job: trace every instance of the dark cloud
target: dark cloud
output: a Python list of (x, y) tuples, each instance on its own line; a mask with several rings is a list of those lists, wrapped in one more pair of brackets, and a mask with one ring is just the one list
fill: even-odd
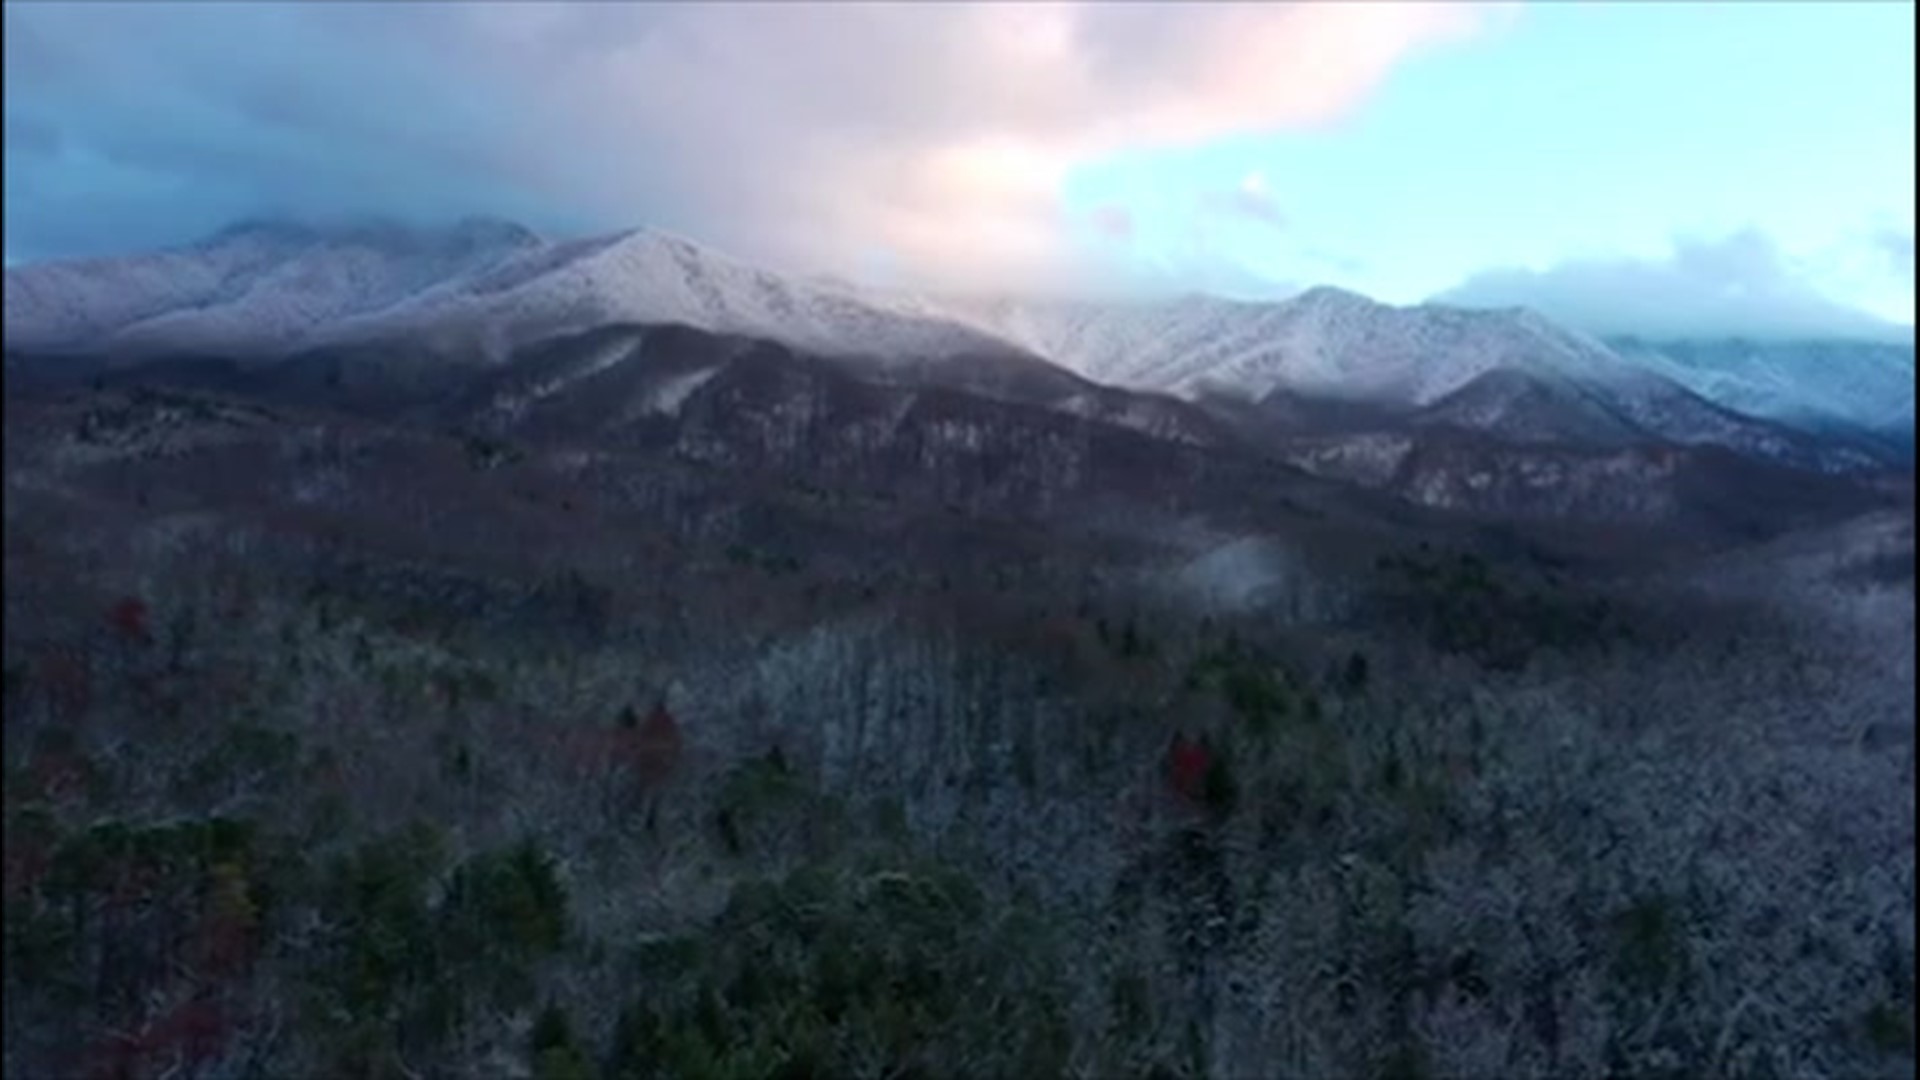
[[(566, 222), (546, 195), (525, 183), (498, 131), (514, 118), (511, 102), (435, 54), (430, 36), (374, 34), (354, 5), (90, 4), (5, 7), (7, 132), (5, 227), (10, 254), (31, 257), (103, 254), (185, 240), (237, 218), (284, 215), (322, 219), (371, 215), (452, 220), (474, 208), (547, 217), (549, 226)], [(398, 11), (387, 17), (396, 28), (414, 17)]]
[(1828, 298), (1763, 233), (1749, 229), (1717, 240), (1677, 241), (1669, 258), (1659, 260), (1595, 259), (1567, 261), (1544, 271), (1515, 268), (1487, 270), (1432, 298), (1438, 302), (1474, 307), (1525, 306), (1563, 323), (1595, 334), (1634, 334), (1655, 337), (1742, 336), (1753, 338), (1840, 337), (1911, 340), (1912, 330)]

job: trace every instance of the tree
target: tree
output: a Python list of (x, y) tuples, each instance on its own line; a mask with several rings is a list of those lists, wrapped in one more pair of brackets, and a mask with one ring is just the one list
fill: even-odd
[(1342, 670), (1342, 683), (1350, 693), (1363, 693), (1368, 683), (1369, 675), (1369, 663), (1365, 654), (1356, 650), (1350, 654)]

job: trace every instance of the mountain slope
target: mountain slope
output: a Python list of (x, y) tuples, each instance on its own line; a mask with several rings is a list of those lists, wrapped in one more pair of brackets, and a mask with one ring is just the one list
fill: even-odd
[[(1245, 416), (1265, 416), (1282, 432), (1386, 430), (1403, 423), (1448, 425), (1523, 441), (1606, 447), (1638, 443), (1724, 446), (1755, 457), (1824, 470), (1873, 468), (1879, 447), (1829, 446), (1766, 420), (1742, 415), (1661, 371), (1526, 310), (1470, 310), (1432, 305), (1394, 307), (1339, 289), (1315, 288), (1287, 301), (1260, 305), (1194, 297), (1159, 305), (979, 305), (967, 317), (1096, 381), (1187, 396)], [(1256, 402), (1254, 411), (1230, 406), (1234, 400)]]
[(1146, 305), (1004, 305), (980, 310), (976, 318), (1005, 337), (1096, 380), (1131, 387), (1193, 394), (1209, 389), (1257, 399), (1276, 390), (1410, 406), (1427, 405), (1489, 371), (1503, 368), (1598, 378), (1619, 363), (1603, 345), (1522, 311), (1482, 311), (1437, 307), (1395, 308), (1343, 290), (1321, 287), (1279, 303), (1243, 303), (1203, 297)]
[(10, 269), (5, 274), (5, 331), (10, 348), (39, 350), (111, 350), (124, 355), (202, 347), (232, 352), (275, 351), (298, 347), (345, 320), (391, 307), (443, 281), (482, 273), (536, 247), (541, 241), (518, 226), (474, 218), (442, 231), (376, 226), (326, 231), (281, 224), (249, 224), (227, 229), (199, 244), (140, 256), (46, 264)]
[(1763, 342), (1734, 339), (1663, 341), (1623, 337), (1607, 339), (1610, 347), (1635, 364), (1658, 373), (1729, 409), (1790, 424), (1812, 433), (1848, 433), (1885, 439), (1911, 453), (1915, 420), (1915, 354), (1912, 346), (1892, 343), (1827, 340)]
[(997, 338), (934, 316), (880, 303), (851, 289), (817, 286), (747, 267), (678, 238), (647, 230), (563, 243), (544, 242), (521, 228), (490, 222), (471, 222), (443, 231), (382, 227), (328, 233), (297, 227), (250, 227), (226, 231), (199, 245), (145, 256), (32, 266), (7, 270), (5, 304), (7, 341), (18, 349), (110, 351), (128, 356), (191, 350), (279, 355), (336, 344), (409, 338), (433, 352), (479, 354), (496, 360), (529, 343), (610, 323), (682, 324), (717, 333), (739, 333), (780, 340), (796, 348), (878, 358), (935, 358), (1013, 351)]
[[(510, 224), (475, 220), (444, 230), (368, 227), (331, 231), (257, 224), (228, 230), (201, 244), (153, 255), (11, 269), (6, 274), (6, 334), (11, 349), (86, 351), (120, 360), (189, 353), (253, 360), (327, 351), (337, 380), (354, 348), (385, 363), (505, 363), (539, 344), (620, 326), (680, 326), (869, 366), (868, 378), (973, 391), (1193, 442), (1207, 426), (1237, 426), (1256, 441), (1326, 430), (1381, 433), (1407, 426), (1451, 426), (1518, 441), (1604, 448), (1635, 444), (1719, 445), (1762, 459), (1829, 471), (1864, 468), (1898, 453), (1898, 438), (1828, 443), (1728, 408), (1728, 400), (1771, 402), (1811, 379), (1803, 362), (1786, 390), (1734, 371), (1737, 365), (1637, 347), (1622, 353), (1527, 311), (1392, 306), (1324, 287), (1278, 303), (1245, 303), (1201, 297), (1142, 304), (958, 302), (786, 277), (737, 262), (676, 237), (646, 229), (554, 244)], [(1852, 381), (1837, 406), (1808, 391), (1812, 409), (1858, 417), (1868, 401), (1887, 402), (1872, 422), (1911, 428), (1911, 383), (1901, 396), (1885, 385), (1898, 360), (1875, 359), (1874, 377)]]
[[(405, 343), (334, 346), (270, 360), (187, 356), (141, 362), (104, 373), (72, 356), (8, 356), (8, 391), (58, 398), (89, 389), (200, 393), (288, 413), (319, 413), (432, 437), (456, 434), (480, 460), (504, 459), (534, 449), (593, 458), (619, 452), (696, 463), (749, 482), (765, 474), (810, 488), (904, 492), (967, 513), (1093, 524), (1111, 518), (1119, 529), (1292, 528), (1302, 521), (1395, 521), (1413, 509), (1478, 526), (1493, 523), (1585, 532), (1573, 542), (1618, 546), (1623, 529), (1688, 544), (1758, 536), (1872, 509), (1887, 498), (1864, 479), (1754, 462), (1721, 449), (1645, 442), (1638, 429), (1569, 390), (1495, 372), (1411, 419), (1352, 412), (1350, 428), (1276, 432), (1257, 406), (1238, 413), (1139, 392), (1093, 386), (1035, 360), (1031, 371), (1000, 361), (1000, 379), (973, 380), (794, 350), (779, 342), (688, 327), (621, 324), (529, 345), (498, 363), (453, 364), (412, 351)], [(71, 452), (89, 461), (103, 453), (175, 454), (187, 445), (171, 405), (137, 423), (116, 406), (81, 424)], [(1555, 421), (1547, 437), (1515, 423), (1537, 417)]]

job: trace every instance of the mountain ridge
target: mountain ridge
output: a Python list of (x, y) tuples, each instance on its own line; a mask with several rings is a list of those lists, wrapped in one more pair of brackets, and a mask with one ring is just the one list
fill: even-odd
[[(553, 242), (511, 222), (469, 218), (442, 230), (366, 223), (328, 229), (274, 222), (241, 222), (195, 245), (139, 256), (9, 268), (4, 281), (7, 347), (37, 353), (77, 351), (134, 358), (187, 351), (267, 359), (321, 348), (397, 342), (445, 359), (498, 365), (531, 345), (608, 325), (677, 325), (768, 340), (812, 354), (865, 358), (882, 376), (964, 378), (966, 364), (1045, 381), (1047, 365), (1088, 384), (1183, 399), (1264, 401), (1278, 394), (1331, 408), (1347, 402), (1393, 417), (1526, 433), (1531, 438), (1705, 442), (1821, 469), (1848, 469), (1911, 448), (1912, 392), (1890, 389), (1901, 357), (1880, 347), (1855, 392), (1820, 394), (1821, 373), (1788, 356), (1752, 377), (1729, 371), (1730, 344), (1696, 349), (1590, 337), (1525, 308), (1477, 309), (1438, 304), (1395, 306), (1325, 284), (1274, 303), (1199, 296), (1139, 302), (964, 301), (782, 276), (654, 228)], [(1835, 445), (1813, 454), (1782, 429)], [(1563, 419), (1585, 412), (1588, 419), (1559, 429), (1547, 417), (1557, 409)], [(1822, 354), (1829, 368), (1853, 354), (1832, 345)], [(1055, 403), (1071, 410), (1085, 396), (1062, 390)], [(1457, 394), (1478, 383), (1482, 391), (1471, 409)]]

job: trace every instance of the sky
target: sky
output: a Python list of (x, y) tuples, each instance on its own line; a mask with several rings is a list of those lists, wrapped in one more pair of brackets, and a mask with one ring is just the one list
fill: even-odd
[(1146, 294), (1209, 292), (1259, 300), (1329, 283), (1389, 301), (1529, 306), (1594, 333), (1908, 336), (1914, 320), (1914, 3), (1897, 0), (1650, 2), (878, 3), (203, 3), (5, 2), (4, 238), (7, 264), (130, 252), (193, 241), (239, 219), (450, 221), (475, 214), (515, 219), (556, 237), (651, 225), (769, 267), (906, 287), (993, 293)]

